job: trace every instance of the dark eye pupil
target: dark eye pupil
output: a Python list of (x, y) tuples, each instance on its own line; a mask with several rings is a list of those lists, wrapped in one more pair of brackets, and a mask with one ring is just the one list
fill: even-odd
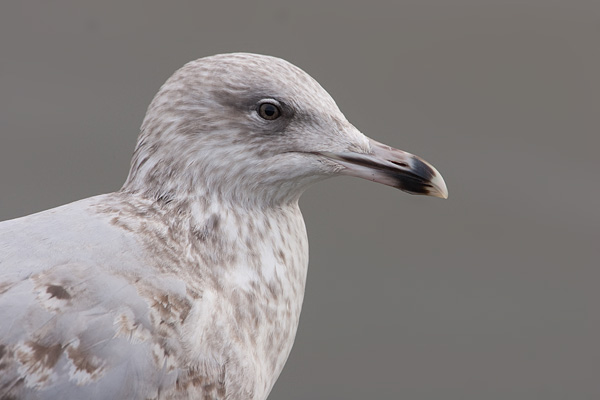
[(268, 105), (264, 107), (264, 112), (267, 116), (271, 117), (271, 116), (275, 115), (276, 111), (275, 107), (271, 105)]
[(259, 115), (263, 118), (269, 120), (273, 120), (279, 117), (280, 115), (280, 111), (278, 107), (276, 105), (268, 103), (265, 103), (259, 106)]

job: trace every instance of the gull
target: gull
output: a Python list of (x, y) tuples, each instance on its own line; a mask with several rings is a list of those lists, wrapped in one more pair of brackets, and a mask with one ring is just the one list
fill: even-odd
[(303, 70), (277, 57), (236, 52), (208, 57), (189, 62), (168, 79), (151, 102), (142, 125), (126, 182), (119, 191), (85, 199), (45, 211), (0, 223), (0, 399), (192, 399), (265, 400), (289, 357), (299, 321), (308, 265), (308, 240), (298, 201), (305, 188), (318, 181), (340, 175), (360, 177), (411, 193), (447, 198), (446, 184), (434, 167), (418, 157), (370, 139), (349, 123), (328, 93)]

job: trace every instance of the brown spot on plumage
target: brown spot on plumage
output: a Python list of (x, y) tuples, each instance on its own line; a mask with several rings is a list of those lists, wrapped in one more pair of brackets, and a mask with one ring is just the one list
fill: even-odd
[(35, 365), (45, 368), (53, 368), (62, 353), (62, 346), (59, 344), (51, 345), (47, 346), (33, 341), (28, 341), (25, 345), (30, 348), (31, 351), (27, 354), (23, 352), (18, 355), (19, 359), (22, 364)]
[(50, 294), (51, 297), (54, 297), (58, 299), (65, 300), (71, 299), (71, 295), (69, 293), (63, 286), (57, 285), (48, 285), (46, 291), (46, 292)]
[(60, 358), (63, 352), (61, 344), (47, 345), (34, 341), (28, 341), (17, 347), (15, 353), (16, 359), (24, 368), (29, 376), (28, 384), (39, 387), (47, 383), (52, 373), (54, 367)]
[(163, 321), (170, 323), (172, 322), (174, 318), (179, 318), (180, 323), (184, 323), (191, 309), (191, 304), (189, 300), (185, 298), (173, 294), (161, 293), (155, 295), (151, 307), (157, 311)]
[[(200, 399), (205, 400), (225, 399), (228, 391), (226, 387), (225, 378), (225, 369), (221, 367), (216, 376), (212, 374), (209, 376), (194, 368), (190, 368), (181, 372), (176, 380), (175, 385), (177, 392), (189, 393), (193, 387), (194, 391), (200, 394)], [(254, 397), (250, 396), (245, 398), (250, 400)]]
[(69, 359), (75, 368), (74, 373), (75, 377), (79, 384), (88, 383), (91, 381), (95, 381), (104, 374), (104, 362), (100, 359), (89, 352), (82, 349), (80, 344), (77, 346), (69, 345), (66, 352)]
[(286, 265), (287, 261), (286, 256), (284, 251), (280, 248), (277, 252), (277, 256), (278, 260), (281, 264)]
[(6, 345), (0, 345), (0, 371), (1, 371), (9, 367), (10, 363), (11, 355), (10, 355)]
[(15, 282), (11, 282), (9, 281), (7, 282), (0, 282), (0, 294), (4, 294), (5, 293), (12, 288), (15, 284)]

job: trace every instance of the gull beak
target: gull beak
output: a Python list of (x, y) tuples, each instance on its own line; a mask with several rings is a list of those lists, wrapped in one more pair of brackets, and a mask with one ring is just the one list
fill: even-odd
[(430, 164), (424, 160), (412, 154), (391, 147), (373, 140), (369, 139), (371, 152), (366, 154), (351, 152), (334, 153), (330, 152), (318, 152), (322, 155), (344, 167), (340, 173), (347, 175), (354, 176), (391, 186), (412, 194), (425, 195), (446, 199), (448, 195), (447, 187), (440, 173)]

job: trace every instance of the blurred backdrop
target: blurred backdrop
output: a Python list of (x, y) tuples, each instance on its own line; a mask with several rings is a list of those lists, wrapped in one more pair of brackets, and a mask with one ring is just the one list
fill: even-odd
[(14, 218), (93, 195), (117, 190), (124, 181), (145, 109), (162, 83), (185, 62), (204, 56), (237, 50), (280, 56), (305, 69), (329, 91), (349, 120), (368, 136), (426, 158), (442, 172), (450, 190), (449, 200), (410, 196), (389, 187), (343, 177), (312, 187), (301, 200), (310, 238), (311, 258), (305, 303), (295, 347), (269, 399), (543, 399), (600, 399), (600, 154), (600, 1), (587, 0), (417, 0), (389, 2), (314, 1), (278, 2), (273, 1), (207, 2), (177, 1), (3, 1), (0, 5), (0, 219)]

